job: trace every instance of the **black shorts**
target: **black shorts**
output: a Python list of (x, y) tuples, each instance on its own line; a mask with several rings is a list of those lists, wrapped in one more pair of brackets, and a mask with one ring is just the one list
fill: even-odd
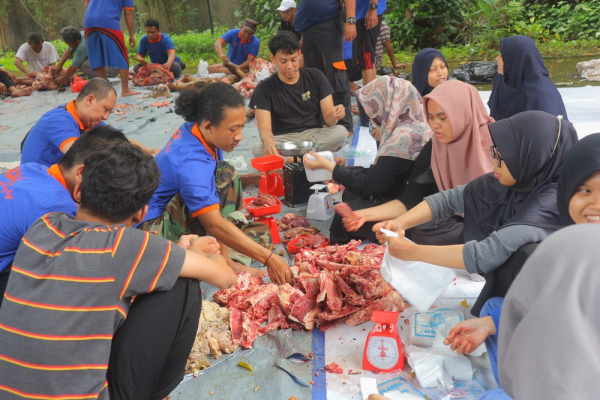
[(3, 83), (7, 88), (8, 90), (11, 86), (12, 87), (16, 85), (14, 83), (6, 73), (0, 71), (0, 83)]
[(364, 70), (375, 69), (375, 55), (377, 40), (380, 30), (382, 20), (382, 16), (378, 16), (378, 25), (368, 30), (366, 28), (366, 19), (356, 20), (357, 35), (353, 42), (353, 59), (358, 61), (359, 69)]

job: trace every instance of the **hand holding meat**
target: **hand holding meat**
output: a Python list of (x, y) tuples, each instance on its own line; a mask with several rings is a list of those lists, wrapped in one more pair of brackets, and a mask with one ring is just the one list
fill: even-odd
[(267, 270), (270, 278), (272, 282), (282, 285), (286, 283), (293, 284), (293, 277), (292, 272), (290, 268), (284, 260), (280, 257), (272, 253), (267, 263)]
[(455, 351), (460, 355), (465, 354), (469, 354), (481, 345), (490, 335), (494, 335), (496, 332), (496, 328), (492, 317), (488, 316), (487, 317), (470, 319), (461, 322), (452, 329), (444, 341), (444, 345), (450, 345), (451, 350)]
[(357, 231), (361, 227), (363, 226), (366, 221), (366, 218), (361, 215), (360, 210), (355, 212), (354, 212), (352, 217), (344, 217), (342, 218), (342, 222), (346, 231), (351, 232)]

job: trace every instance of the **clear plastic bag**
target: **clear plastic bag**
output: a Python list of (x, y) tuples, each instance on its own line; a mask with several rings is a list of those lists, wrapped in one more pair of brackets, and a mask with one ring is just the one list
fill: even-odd
[(208, 62), (207, 62), (202, 59), (199, 62), (197, 77), (207, 77), (209, 76), (208, 67)]
[(264, 66), (260, 71), (256, 73), (255, 81), (258, 83), (267, 78), (270, 76), (270, 71), (268, 67), (266, 66)]

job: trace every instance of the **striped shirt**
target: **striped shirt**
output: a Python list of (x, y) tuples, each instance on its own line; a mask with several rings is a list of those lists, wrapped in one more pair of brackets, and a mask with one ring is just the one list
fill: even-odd
[(383, 61), (384, 47), (384, 42), (391, 40), (391, 36), (389, 28), (387, 24), (383, 21), (381, 22), (380, 31), (377, 40), (375, 52), (375, 64), (377, 68), (381, 67)]
[(26, 398), (45, 399), (109, 399), (106, 378), (111, 342), (115, 332), (126, 318), (132, 296), (158, 290), (171, 290), (185, 260), (185, 251), (168, 241), (135, 229), (74, 220), (62, 213), (50, 213), (36, 221), (23, 238), (15, 259), (0, 313), (0, 399), (7, 400)]

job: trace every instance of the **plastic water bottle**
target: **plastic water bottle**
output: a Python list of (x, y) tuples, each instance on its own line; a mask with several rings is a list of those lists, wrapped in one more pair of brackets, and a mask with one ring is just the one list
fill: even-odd
[[(332, 179), (332, 172), (326, 169), (321, 168), (317, 169), (312, 169), (305, 168), (307, 178), (309, 182), (317, 182), (324, 181)], [(334, 162), (334, 157), (332, 151), (324, 151), (315, 153), (324, 157), (333, 162)], [(312, 155), (307, 153), (305, 156), (308, 160), (314, 161), (315, 157)]]

